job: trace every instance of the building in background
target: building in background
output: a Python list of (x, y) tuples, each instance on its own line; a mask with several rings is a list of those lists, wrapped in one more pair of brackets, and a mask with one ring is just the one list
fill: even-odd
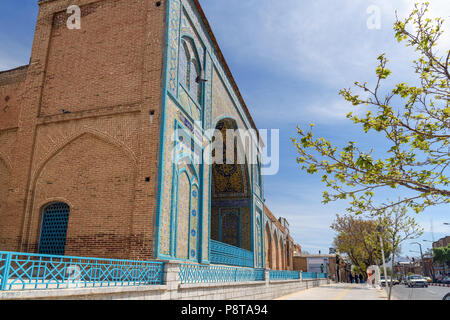
[(432, 243), (432, 247), (435, 248), (441, 247), (445, 247), (449, 245), (450, 245), (450, 236), (446, 236)]
[(306, 272), (321, 273), (329, 273), (331, 277), (336, 275), (337, 268), (336, 265), (336, 254), (298, 254), (293, 257), (294, 265), (294, 270)]
[(267, 269), (278, 270), (293, 270), (293, 260), (295, 248), (302, 250), (299, 245), (295, 245), (293, 240), (289, 233), (289, 222), (284, 218), (277, 219), (266, 205), (264, 208), (265, 218), (264, 222), (265, 226), (264, 230), (265, 248), (265, 265)]

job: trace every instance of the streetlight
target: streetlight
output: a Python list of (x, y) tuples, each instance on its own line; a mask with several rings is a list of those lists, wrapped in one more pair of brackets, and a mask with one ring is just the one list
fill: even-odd
[[(379, 238), (381, 247), (383, 266), (384, 272), (385, 286), (386, 292), (389, 296), (388, 285), (388, 278), (385, 261), (384, 249), (383, 240), (381, 234), (383, 231), (383, 227), (381, 226), (377, 226), (376, 230), (379, 232)], [(393, 279), (390, 280), (393, 281)]]
[(411, 244), (418, 244), (420, 248), (420, 253), (422, 262), (423, 272), (424, 276), (427, 276), (425, 264), (423, 256), (423, 253), (421, 244), (418, 242), (414, 242)]

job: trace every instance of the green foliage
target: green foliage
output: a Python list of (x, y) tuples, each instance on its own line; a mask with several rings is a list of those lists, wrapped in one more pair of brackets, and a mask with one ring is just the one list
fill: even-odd
[(450, 263), (450, 245), (447, 245), (447, 247), (443, 247), (433, 248), (433, 254), (434, 260), (435, 262), (443, 264)]
[[(367, 83), (354, 82), (356, 87), (363, 94), (354, 94), (351, 89), (342, 89), (339, 94), (355, 107), (368, 107), (364, 116), (359, 116), (349, 113), (347, 117), (356, 125), (360, 125), (365, 133), (375, 132), (384, 135), (386, 149), (376, 150), (387, 155), (376, 160), (373, 150), (368, 151), (360, 150), (355, 141), (350, 141), (341, 151), (326, 139), (314, 137), (312, 124), (307, 131), (297, 128), (299, 139), (291, 139), (299, 154), (297, 161), (310, 174), (320, 174), (323, 182), (329, 190), (323, 193), (323, 203), (343, 199), (349, 199), (349, 212), (360, 214), (369, 210), (376, 213), (382, 213), (387, 209), (402, 204), (419, 213), (429, 206), (450, 203), (450, 182), (447, 169), (450, 163), (450, 104), (450, 75), (449, 71), (450, 59), (450, 49), (442, 56), (437, 55), (436, 45), (443, 33), (442, 26), (443, 21), (440, 17), (433, 20), (426, 17), (428, 9), (428, 2), (420, 6), (416, 5), (414, 11), (403, 21), (397, 20), (394, 26), (396, 39), (415, 49), (419, 56), (414, 62), (414, 69), (421, 86), (414, 86), (403, 82), (398, 84), (386, 95), (381, 94), (382, 82), (392, 74), (387, 67), (388, 61), (384, 53), (378, 57), (378, 65), (375, 71), (377, 81), (375, 88), (369, 88)], [(415, 194), (403, 197), (396, 202), (378, 203), (374, 201), (375, 191), (383, 188), (404, 189), (412, 190)]]
[[(380, 243), (378, 239), (380, 234), (376, 229), (377, 225), (377, 221), (373, 219), (364, 219), (350, 215), (345, 215), (341, 216), (337, 215), (335, 222), (330, 226), (337, 234), (334, 240), (334, 245), (339, 252), (346, 254), (352, 263), (356, 272), (358, 272), (366, 274), (367, 267), (378, 264), (378, 262), (382, 260)], [(388, 258), (392, 251), (388, 241), (385, 241), (384, 247), (385, 253), (385, 257)], [(386, 240), (387, 234), (382, 232), (381, 236)]]

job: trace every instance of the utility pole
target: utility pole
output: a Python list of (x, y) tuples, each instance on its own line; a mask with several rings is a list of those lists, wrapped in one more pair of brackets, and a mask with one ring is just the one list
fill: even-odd
[(418, 244), (420, 248), (420, 252), (422, 263), (423, 268), (423, 272), (424, 276), (428, 276), (426, 272), (425, 262), (424, 260), (422, 248), (421, 244), (418, 242), (414, 242), (411, 244)]
[[(384, 249), (383, 240), (381, 235), (383, 231), (383, 229), (381, 226), (377, 226), (377, 228), (376, 228), (379, 233), (379, 236), (381, 248), (383, 265), (384, 272), (385, 286), (386, 292), (389, 296), (388, 285), (388, 278), (385, 261)], [(391, 280), (392, 282), (392, 279)]]

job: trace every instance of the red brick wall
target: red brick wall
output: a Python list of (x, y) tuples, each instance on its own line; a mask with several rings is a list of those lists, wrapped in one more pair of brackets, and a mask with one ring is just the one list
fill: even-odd
[(18, 119), (20, 108), (19, 104), (22, 92), (23, 83), (26, 77), (27, 66), (5, 72), (0, 72), (0, 130), (4, 130), (14, 128), (16, 128), (18, 124)]
[[(65, 201), (71, 207), (66, 254), (118, 258), (148, 259), (153, 258), (159, 145), (166, 1), (160, 7), (155, 5), (156, 1), (130, 0), (49, 0), (41, 3), (28, 73), (22, 84), (23, 94), (17, 104), (24, 110), (18, 117), (19, 127), (11, 131), (0, 128), (0, 142), (8, 136), (11, 163), (9, 192), (7, 197), (8, 215), (0, 224), (0, 250), (36, 251), (39, 239), (42, 207), (53, 201)], [(66, 9), (69, 4), (79, 5), (82, 9), (81, 30), (70, 30), (65, 27)], [(0, 163), (0, 178), (3, 186), (6, 175), (4, 167)], [(4, 199), (4, 190), (0, 189), (0, 199)], [(70, 114), (62, 114), (61, 109), (69, 110)]]
[(107, 107), (121, 104), (125, 105), (138, 102), (140, 98), (141, 92), (144, 52), (144, 43), (146, 12), (147, 1), (135, 0), (105, 0), (81, 6), (81, 30), (71, 30), (66, 27), (66, 21), (70, 15), (65, 11), (55, 14), (52, 20), (52, 29), (49, 43), (48, 58), (42, 96), (41, 115), (47, 115), (60, 114), (62, 108), (73, 112)]

